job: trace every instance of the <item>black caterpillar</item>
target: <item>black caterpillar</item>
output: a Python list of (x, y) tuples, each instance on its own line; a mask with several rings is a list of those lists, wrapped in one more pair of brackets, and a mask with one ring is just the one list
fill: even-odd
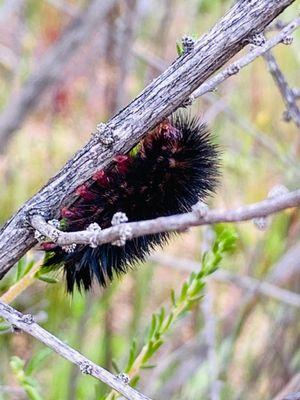
[[(115, 157), (113, 165), (107, 169), (96, 172), (91, 184), (80, 186), (76, 192), (77, 197), (72, 206), (61, 210), (60, 219), (65, 231), (76, 231), (85, 229), (92, 223), (97, 222), (102, 229), (109, 227), (113, 216), (116, 212), (124, 212), (130, 221), (145, 220), (190, 211), (192, 206), (199, 200), (205, 200), (214, 190), (218, 181), (219, 153), (217, 145), (213, 144), (206, 126), (197, 119), (178, 114), (163, 121), (154, 129), (127, 155), (119, 155)], [(49, 270), (64, 267), (68, 292), (73, 292), (75, 284), (79, 290), (89, 290), (95, 277), (103, 287), (112, 279), (114, 274), (120, 274), (137, 261), (143, 261), (149, 252), (157, 245), (164, 245), (171, 233), (158, 233), (128, 240), (122, 248), (111, 244), (104, 244), (94, 248), (78, 244), (74, 252), (69, 253), (54, 244), (47, 243), (43, 246), (47, 251), (44, 266)]]

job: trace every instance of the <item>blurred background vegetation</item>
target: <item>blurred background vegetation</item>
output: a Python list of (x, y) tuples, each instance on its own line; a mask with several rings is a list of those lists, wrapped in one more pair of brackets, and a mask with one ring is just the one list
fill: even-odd
[[(146, 368), (140, 370), (139, 390), (156, 399), (188, 400), (209, 399), (272, 399), (290, 382), (299, 381), (300, 355), (299, 307), (291, 305), (284, 297), (262, 294), (261, 288), (265, 281), (299, 294), (300, 286), (300, 234), (299, 210), (290, 210), (269, 219), (267, 228), (261, 232), (251, 221), (226, 229), (228, 237), (238, 236), (235, 248), (223, 255), (220, 268), (230, 273), (226, 279), (219, 275), (211, 275), (205, 287), (203, 300), (194, 302), (190, 312), (183, 312), (164, 336), (162, 344), (152, 356)], [(0, 224), (4, 222), (58, 170), (89, 138), (97, 123), (108, 119), (132, 99), (176, 57), (176, 43), (185, 34), (201, 36), (228, 10), (233, 0), (122, 0), (114, 6), (106, 19), (64, 66), (59, 81), (48, 89), (4, 148), (0, 149)], [(164, 251), (157, 251), (145, 265), (141, 265), (103, 291), (97, 288), (87, 295), (67, 296), (61, 277), (43, 277), (51, 283), (31, 278), (30, 284), (11, 304), (24, 313), (33, 313), (43, 326), (100, 365), (111, 370), (125, 371), (134, 337), (137, 352), (142, 348), (153, 314), (163, 306), (170, 309), (170, 292), (181, 293), (182, 284), (193, 270), (200, 269), (202, 256), (222, 234), (222, 227), (205, 227), (192, 230), (174, 239)], [(219, 87), (217, 91), (196, 100), (191, 112), (207, 120), (222, 150), (222, 182), (210, 206), (220, 208), (230, 208), (264, 199), (275, 185), (282, 184), (291, 190), (299, 188), (300, 142), (299, 129), (283, 120), (284, 103), (263, 59), (259, 59)], [(67, 25), (87, 2), (83, 0), (1, 0), (0, 6), (0, 105), (3, 110), (11, 98), (18, 96), (26, 80), (36, 69), (51, 46), (55, 46)], [(107, 399), (108, 388), (90, 377), (82, 375), (77, 368), (50, 351), (34, 339), (24, 334), (12, 334), (6, 323), (0, 322), (0, 399)], [(299, 86), (300, 70), (300, 32), (296, 32), (292, 46), (279, 45), (273, 52), (291, 87)], [(25, 275), (41, 257), (40, 252), (30, 251), (0, 284), (0, 295)], [(279, 17), (286, 23), (297, 15), (297, 1)], [(250, 286), (245, 287), (245, 277), (252, 277)]]

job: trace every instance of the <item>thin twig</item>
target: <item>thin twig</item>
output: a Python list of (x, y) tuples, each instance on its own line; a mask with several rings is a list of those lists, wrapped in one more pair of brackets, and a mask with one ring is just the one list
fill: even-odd
[[(244, 117), (234, 112), (233, 108), (226, 104), (222, 98), (218, 98), (218, 104), (222, 107), (222, 112), (232, 121), (238, 125), (242, 128), (244, 133), (254, 138), (257, 143), (264, 149), (265, 149), (280, 162), (285, 168), (288, 167), (290, 171), (292, 168), (295, 175), (300, 176), (299, 164), (290, 154), (288, 155), (282, 153), (275, 140), (268, 136), (263, 132), (258, 130), (251, 122)], [(216, 94), (210, 93), (211, 94), (206, 94), (205, 99), (209, 102), (214, 104), (216, 100)]]
[(283, 400), (300, 400), (300, 392), (295, 392), (297, 393), (291, 393), (283, 398)]
[(0, 300), (8, 304), (12, 302), (14, 300), (26, 289), (34, 282), (36, 278), (35, 277), (36, 272), (38, 271), (41, 265), (42, 264), (38, 261), (31, 269), (28, 274), (27, 274), (17, 282), (8, 289), (0, 298)]
[(278, 33), (271, 38), (265, 41), (264, 45), (257, 46), (253, 49), (247, 54), (239, 59), (235, 62), (229, 65), (222, 71), (206, 82), (201, 85), (192, 95), (195, 98), (197, 98), (208, 92), (214, 91), (217, 86), (231, 76), (236, 74), (243, 68), (251, 63), (257, 58), (265, 54), (269, 50), (274, 47), (298, 28), (300, 27), (300, 17), (293, 20)]
[[(225, 80), (241, 71), (241, 69), (248, 65), (257, 58), (263, 55), (278, 44), (300, 26), (300, 16), (292, 21), (278, 33), (266, 41), (262, 46), (258, 46), (247, 54), (236, 61), (230, 64), (223, 70), (208, 80), (192, 93), (190, 97), (192, 100), (216, 90), (217, 86), (224, 82)], [(257, 131), (248, 124), (246, 120), (239, 118), (238, 122), (251, 136), (255, 136), (256, 140), (265, 148), (278, 158), (284, 165), (295, 168), (295, 163), (287, 157), (281, 154), (276, 148), (275, 143), (269, 138)], [(148, 53), (140, 46), (136, 45), (133, 49), (134, 54), (155, 68), (159, 71), (163, 71), (168, 64), (156, 56)], [(224, 112), (232, 119), (237, 120), (232, 111), (221, 99), (220, 101), (220, 105), (224, 105)], [(293, 97), (297, 99), (297, 89), (292, 89)], [(212, 97), (208, 96), (208, 100), (211, 101)]]
[(293, 91), (294, 95), (298, 101), (299, 98), (300, 100), (300, 89), (298, 88), (294, 88), (292, 89)]
[[(230, 119), (242, 127), (244, 132), (255, 138), (258, 143), (278, 160), (281, 162), (284, 167), (293, 168), (296, 174), (300, 174), (297, 163), (289, 156), (282, 154), (277, 147), (277, 143), (265, 134), (259, 131), (248, 121), (235, 113), (229, 105), (225, 103), (224, 99), (218, 98), (217, 102), (218, 106), (218, 111), (221, 111), (227, 115)], [(144, 50), (141, 45), (135, 45), (132, 51), (134, 52), (135, 56), (139, 58), (161, 73), (168, 64), (159, 57)], [(208, 92), (203, 92), (204, 99), (211, 103), (216, 104), (216, 93), (209, 93), (209, 91), (213, 92), (216, 88), (211, 79), (207, 81), (206, 88)], [(212, 118), (206, 115), (207, 122), (209, 123)], [(221, 78), (226, 75), (223, 70), (220, 75)], [(297, 89), (294, 90), (297, 96)]]
[(151, 400), (143, 394), (141, 394), (127, 384), (123, 383), (119, 377), (115, 376), (108, 371), (92, 362), (77, 351), (69, 346), (34, 322), (32, 315), (25, 315), (6, 304), (0, 300), (0, 317), (2, 317), (14, 326), (26, 332), (40, 341), (66, 359), (75, 364), (79, 367), (82, 373), (90, 375), (98, 379), (112, 388), (129, 400)]
[(271, 52), (266, 52), (263, 56), (267, 63), (271, 74), (275, 82), (278, 87), (282, 97), (287, 109), (285, 118), (288, 122), (288, 120), (292, 120), (295, 122), (296, 126), (300, 128), (300, 109), (297, 104), (297, 97), (293, 89), (289, 87), (289, 86), (284, 76), (277, 63), (275, 58)]
[[(226, 68), (216, 74), (201, 85), (192, 93), (191, 98), (195, 99), (202, 96), (207, 93), (215, 91), (218, 86), (230, 77), (237, 74), (245, 67), (277, 45), (284, 39), (300, 27), (300, 16), (291, 21), (288, 25), (283, 28), (271, 38), (265, 41), (265, 43), (261, 46), (257, 46), (246, 54), (233, 63), (229, 64)], [(148, 54), (141, 45), (135, 45), (132, 50), (136, 56), (143, 60), (148, 64), (154, 67), (157, 71), (161, 71), (165, 69), (168, 64), (156, 56)], [(296, 88), (294, 92), (298, 92)]]
[[(298, 394), (299, 396), (300, 384), (300, 373), (295, 374), (290, 380), (275, 398), (272, 399), (274, 400), (296, 400), (295, 397), (290, 398), (288, 397), (291, 393), (292, 395), (296, 394), (292, 392), (298, 392)], [(298, 396), (298, 400), (300, 399), (300, 397)]]
[(115, 242), (120, 239), (120, 231), (125, 232), (129, 232), (128, 238), (132, 238), (161, 232), (174, 231), (183, 231), (190, 227), (204, 225), (209, 225), (222, 222), (239, 222), (267, 216), (274, 213), (293, 207), (300, 207), (300, 189), (295, 191), (256, 203), (231, 210), (206, 210), (204, 214), (200, 205), (200, 210), (195, 209), (191, 212), (148, 220), (133, 222), (119, 224), (103, 230), (87, 230), (75, 232), (64, 232), (57, 229), (52, 225), (48, 224), (43, 216), (37, 215), (33, 216), (31, 220), (31, 224), (38, 232), (61, 246), (69, 245), (73, 244), (98, 245)]

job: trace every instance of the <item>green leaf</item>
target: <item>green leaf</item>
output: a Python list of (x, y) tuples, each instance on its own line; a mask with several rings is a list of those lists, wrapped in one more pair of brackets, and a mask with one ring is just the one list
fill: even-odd
[(5, 322), (1, 322), (3, 323), (0, 323), (0, 332), (4, 332), (8, 330), (10, 330), (11, 325)]
[(189, 286), (188, 282), (184, 282), (184, 284), (182, 286), (180, 297), (180, 302), (182, 302), (186, 297), (187, 292), (189, 288)]
[(183, 55), (184, 51), (183, 47), (181, 43), (177, 41), (176, 43), (176, 47), (177, 53), (179, 57)]
[(135, 387), (140, 379), (140, 377), (141, 376), (137, 375), (136, 376), (132, 378), (130, 382), (130, 386)]
[(205, 284), (203, 281), (197, 280), (191, 286), (188, 291), (188, 299), (190, 299), (190, 297), (194, 297), (196, 295), (201, 291), (203, 291)]
[(33, 260), (29, 261), (25, 267), (24, 271), (24, 275), (22, 276), (24, 276), (29, 273), (33, 266), (34, 266), (35, 262), (36, 261)]
[(158, 322), (159, 328), (161, 327), (165, 317), (166, 312), (164, 307), (161, 307), (160, 314), (159, 312), (158, 318)]
[(140, 150), (142, 145), (140, 141), (137, 145), (130, 150), (129, 154), (131, 157), (135, 157), (138, 153)]
[(125, 371), (128, 372), (133, 364), (137, 355), (137, 344), (135, 339), (134, 339), (131, 346), (130, 350), (129, 359)]
[(143, 358), (143, 364), (148, 361), (149, 357), (150, 359), (151, 357), (163, 343), (163, 341), (164, 340), (160, 339), (156, 341), (155, 342), (151, 341), (148, 343), (148, 349), (146, 353)]
[(25, 362), (23, 360), (16, 356), (12, 356), (10, 361), (10, 365), (14, 372), (16, 372), (22, 370), (24, 370), (23, 369)]
[(169, 328), (171, 323), (172, 323), (174, 316), (173, 312), (171, 312), (165, 321), (165, 323), (163, 327), (162, 328), (162, 333), (165, 333), (168, 329)]
[(47, 275), (37, 274), (35, 274), (35, 277), (40, 280), (50, 284), (54, 284), (58, 282), (59, 282), (59, 280), (55, 278), (53, 278)]
[(141, 369), (152, 369), (156, 367), (156, 365), (153, 365), (149, 364), (147, 365), (143, 365), (142, 364)]
[(27, 385), (30, 386), (35, 387), (37, 384), (34, 378), (30, 377), (25, 374), (24, 377), (23, 381), (22, 379), (22, 384), (23, 386)]
[(153, 338), (156, 328), (157, 324), (157, 315), (155, 314), (153, 314), (152, 317), (150, 328), (148, 336), (148, 337), (150, 341), (152, 337)]
[(59, 229), (63, 231), (67, 229), (68, 227), (68, 223), (67, 219), (64, 218), (59, 221), (60, 223)]
[(189, 301), (191, 304), (191, 305), (196, 302), (197, 302), (203, 298), (204, 296), (204, 294), (202, 293), (199, 294), (194, 296), (189, 299)]
[(25, 384), (23, 386), (29, 399), (32, 400), (43, 400), (43, 399), (40, 395), (38, 391), (34, 386)]
[(164, 342), (162, 339), (160, 339), (156, 341), (152, 347), (152, 351), (153, 353), (151, 355), (155, 353), (158, 349)]
[(26, 265), (25, 256), (18, 261), (16, 271), (16, 282), (20, 280), (23, 275), (24, 270)]
[(115, 373), (118, 374), (122, 371), (121, 370), (118, 365), (115, 359), (112, 359), (112, 366), (114, 370)]
[(31, 359), (27, 364), (25, 371), (27, 376), (33, 374), (47, 357), (52, 353), (52, 350), (48, 348), (45, 348), (40, 351), (33, 357)]
[(176, 297), (174, 289), (172, 289), (171, 292), (171, 299), (172, 305), (175, 309), (176, 305), (177, 307), (176, 302)]
[[(170, 328), (171, 324), (175, 322), (194, 306), (200, 302), (204, 295), (204, 290), (206, 279), (210, 274), (216, 270), (223, 258), (225, 253), (231, 251), (235, 246), (237, 235), (233, 229), (221, 228), (216, 229), (216, 239), (210, 250), (203, 254), (201, 267), (198, 272), (192, 272), (187, 280), (183, 283), (180, 291), (180, 295), (176, 297), (175, 291), (171, 289), (171, 308), (168, 313), (163, 306), (159, 312), (152, 315), (150, 326), (149, 325), (147, 340), (144, 345), (143, 350), (144, 355), (139, 366), (140, 369), (153, 368), (154, 367), (147, 362), (161, 346), (164, 342), (164, 335)], [(138, 356), (136, 349), (136, 343), (134, 342), (131, 348), (128, 364), (126, 371), (129, 372), (131, 367), (134, 363)]]

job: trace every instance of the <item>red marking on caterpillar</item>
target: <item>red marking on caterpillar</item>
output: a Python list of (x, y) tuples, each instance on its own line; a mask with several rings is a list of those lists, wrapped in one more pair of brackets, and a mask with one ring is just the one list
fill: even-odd
[(81, 197), (86, 200), (91, 200), (95, 199), (96, 195), (96, 194), (90, 191), (88, 187), (85, 184), (80, 186), (76, 189), (75, 194)]
[(92, 179), (98, 183), (100, 185), (106, 187), (104, 186), (108, 186), (109, 182), (109, 179), (107, 175), (104, 170), (99, 170), (93, 175)]
[(113, 158), (113, 159), (116, 163), (117, 168), (119, 173), (123, 174), (127, 172), (130, 164), (131, 164), (133, 158), (128, 155), (118, 155)]
[(66, 219), (67, 220), (74, 218), (76, 218), (80, 217), (82, 213), (81, 213), (79, 209), (75, 207), (70, 207), (72, 208), (63, 207), (61, 211), (61, 217)]
[(43, 243), (40, 244), (40, 245), (42, 249), (46, 251), (50, 251), (56, 248), (58, 246), (55, 243), (47, 242)]
[[(181, 114), (165, 120), (147, 134), (134, 151), (134, 155), (117, 155), (112, 164), (104, 170), (96, 171), (88, 185), (82, 185), (76, 190), (74, 199), (69, 199), (72, 206), (61, 210), (61, 216), (64, 220), (67, 231), (77, 231), (86, 229), (90, 224), (95, 222), (103, 229), (110, 227), (113, 215), (120, 211), (125, 213), (130, 221), (140, 221), (190, 211), (192, 206), (199, 200), (203, 201), (215, 191), (219, 175), (219, 148), (212, 142), (211, 137), (205, 125), (195, 118), (189, 118)], [(44, 265), (53, 269), (62, 268), (65, 274), (68, 292), (72, 292), (75, 285), (80, 290), (89, 290), (94, 279), (104, 286), (116, 275), (126, 272), (129, 266), (144, 260), (148, 253), (157, 245), (163, 246), (172, 235), (168, 233), (160, 233), (127, 240), (123, 248), (107, 243), (94, 248), (79, 244), (73, 253), (67, 253), (57, 246), (48, 252)]]

